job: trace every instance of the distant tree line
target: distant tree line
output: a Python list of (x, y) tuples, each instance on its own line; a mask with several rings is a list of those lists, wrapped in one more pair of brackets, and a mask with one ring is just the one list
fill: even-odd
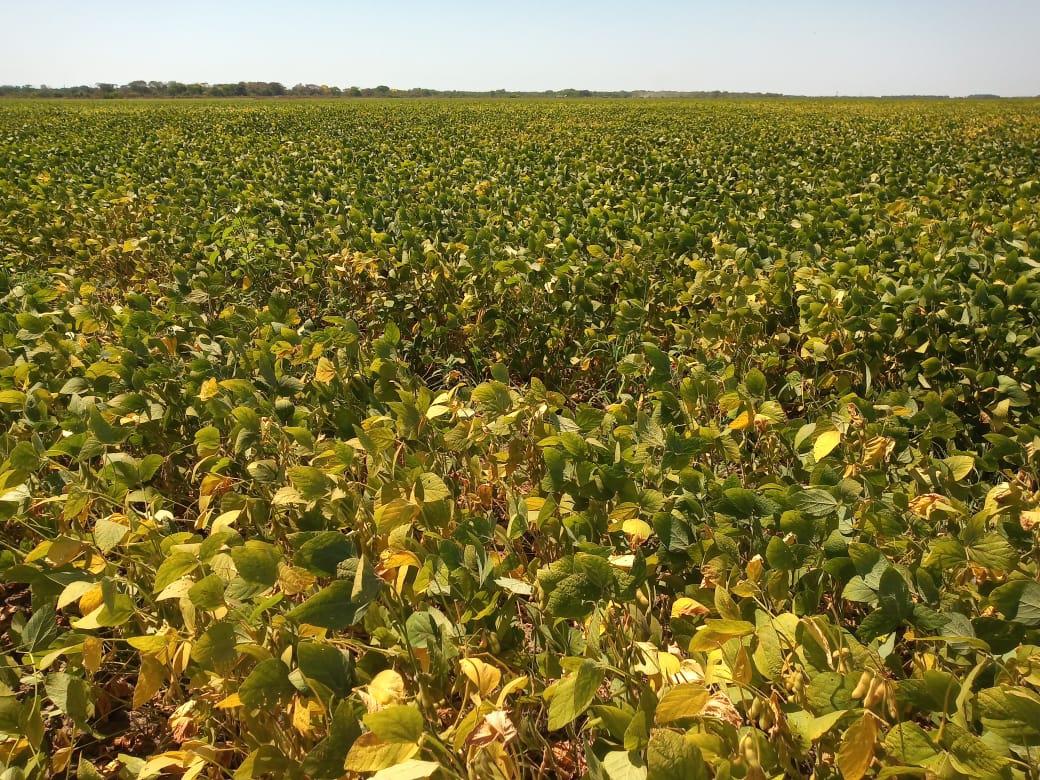
[(501, 89), (489, 91), (439, 90), (424, 88), (396, 89), (383, 85), (372, 87), (342, 87), (313, 84), (297, 84), (289, 88), (278, 82), (244, 81), (233, 83), (184, 83), (176, 81), (152, 81), (136, 80), (125, 84), (103, 83), (88, 85), (57, 87), (42, 85), (0, 85), (0, 96), (11, 97), (74, 98), (161, 98), (298, 97), (393, 97), (397, 98), (420, 97), (605, 97), (618, 98), (661, 97), (781, 97), (780, 93), (737, 93), (718, 91), (692, 92), (653, 91), (597, 91), (582, 89), (569, 89), (526, 92)]
[[(274, 97), (380, 97), (403, 98), (428, 97), (554, 97), (564, 98), (585, 97), (618, 98), (765, 98), (802, 97), (773, 92), (689, 91), (646, 90), (624, 91), (598, 91), (583, 89), (532, 91), (513, 91), (502, 89), (487, 91), (441, 90), (425, 88), (397, 89), (384, 85), (373, 87), (344, 87), (301, 83), (288, 88), (279, 82), (243, 81), (232, 83), (184, 83), (176, 81), (152, 81), (136, 80), (125, 84), (101, 83), (90, 85), (55, 87), (44, 85), (0, 85), (0, 97), (80, 98), (195, 98)], [(939, 100), (952, 99), (946, 95), (890, 95), (881, 99), (914, 99)], [(997, 99), (999, 95), (975, 94), (966, 99)]]

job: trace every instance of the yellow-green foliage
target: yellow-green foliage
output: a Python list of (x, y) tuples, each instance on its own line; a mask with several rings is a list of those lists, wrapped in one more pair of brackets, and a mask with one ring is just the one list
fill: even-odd
[(10, 778), (492, 777), (709, 778), (916, 776), (983, 778), (1035, 777), (1040, 745), (1040, 165), (1040, 106), (1033, 102), (633, 102), (495, 101), (6, 103), (0, 106), (0, 755)]

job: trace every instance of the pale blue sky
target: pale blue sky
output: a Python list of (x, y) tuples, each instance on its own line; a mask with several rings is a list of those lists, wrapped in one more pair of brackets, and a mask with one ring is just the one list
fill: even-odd
[(771, 91), (804, 94), (977, 93), (1040, 94), (1040, 0), (739, 0), (547, 1), (496, 3), (467, 0), (382, 0), (268, 2), (264, 0), (183, 0), (155, 2), (144, 0), (0, 0), (0, 83), (66, 85), (146, 79), (214, 82), (256, 80), (406, 88), (420, 86), (444, 89), (641, 89)]

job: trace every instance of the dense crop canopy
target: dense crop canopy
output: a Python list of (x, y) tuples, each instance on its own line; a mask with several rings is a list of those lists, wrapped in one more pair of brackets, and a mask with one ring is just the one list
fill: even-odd
[(1035, 102), (369, 102), (8, 103), (0, 106), (0, 760), (29, 777), (470, 777), (711, 778), (914, 776), (1036, 778), (1040, 729), (1040, 108)]

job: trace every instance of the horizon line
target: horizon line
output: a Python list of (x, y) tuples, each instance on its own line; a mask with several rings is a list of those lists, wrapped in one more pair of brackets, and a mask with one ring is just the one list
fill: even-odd
[[(640, 97), (697, 96), (755, 96), (779, 98), (853, 98), (874, 99), (897, 98), (946, 99), (1025, 99), (1040, 98), (1040, 94), (1015, 94), (1007, 95), (995, 92), (980, 92), (953, 94), (910, 92), (879, 94), (778, 92), (769, 90), (689, 89), (665, 89), (645, 88), (623, 89), (592, 89), (580, 87), (533, 89), (513, 89), (507, 88), (475, 89), (414, 86), (405, 88), (380, 84), (372, 87), (348, 86), (315, 82), (297, 82), (290, 87), (276, 80), (194, 81), (137, 79), (123, 83), (99, 81), (85, 83), (56, 85), (43, 83), (0, 83), (0, 91), (66, 91), (80, 89), (112, 93), (144, 88), (153, 89), (153, 85), (213, 88), (252, 85), (264, 85), (285, 90), (283, 94), (203, 95), (157, 95), (153, 97), (210, 98), (251, 97), (324, 97), (303, 92), (294, 95), (292, 90), (337, 90), (328, 97), (358, 97), (353, 91), (399, 97), (444, 96), (448, 95), (471, 96), (531, 96), (576, 93), (583, 97), (636, 96)], [(132, 95), (137, 98), (152, 96), (144, 95)], [(415, 95), (415, 93), (433, 93), (425, 95)], [(361, 94), (368, 98), (372, 94)]]

